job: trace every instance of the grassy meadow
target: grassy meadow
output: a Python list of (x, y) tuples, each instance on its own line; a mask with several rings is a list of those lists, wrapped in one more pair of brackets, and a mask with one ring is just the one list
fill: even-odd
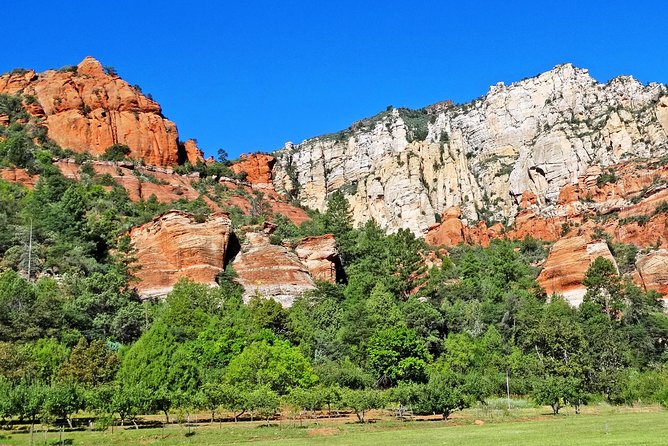
[[(456, 413), (447, 423), (437, 418), (422, 417), (411, 421), (398, 421), (384, 412), (373, 413), (372, 423), (356, 424), (352, 415), (333, 419), (305, 420), (274, 420), (267, 427), (263, 422), (215, 423), (170, 424), (163, 427), (115, 428), (113, 434), (110, 429), (103, 432), (82, 430), (61, 432), (53, 429), (46, 434), (38, 427), (33, 437), (33, 445), (56, 444), (62, 444), (83, 445), (221, 445), (249, 444), (256, 445), (432, 445), (538, 445), (542, 446), (572, 444), (599, 445), (668, 445), (668, 412), (655, 406), (635, 408), (599, 405), (586, 408), (579, 416), (568, 410), (557, 416), (549, 415), (549, 408), (520, 408), (509, 411), (479, 407)], [(25, 425), (0, 433), (0, 445), (31, 445), (31, 437)]]

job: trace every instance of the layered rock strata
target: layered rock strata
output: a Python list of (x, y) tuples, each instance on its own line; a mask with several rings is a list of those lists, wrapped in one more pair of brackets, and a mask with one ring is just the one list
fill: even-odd
[(390, 232), (405, 227), (420, 236), (449, 208), (460, 207), (463, 222), (470, 224), (481, 219), (511, 223), (518, 217), (523, 193), (532, 193), (541, 212), (555, 205), (564, 186), (574, 184), (590, 167), (612, 165), (630, 157), (655, 157), (668, 153), (668, 99), (666, 86), (661, 84), (644, 85), (629, 76), (618, 77), (606, 83), (598, 83), (586, 71), (566, 63), (536, 77), (509, 85), (497, 84), (483, 97), (462, 105), (443, 104), (422, 110), (390, 109), (376, 116), (358, 122), (344, 131), (307, 140), (297, 145), (290, 143), (276, 153), (277, 160), (273, 173), (275, 187), (298, 197), (302, 203), (312, 208), (325, 210), (327, 197), (339, 189), (347, 194), (357, 224), (373, 219)]
[(198, 222), (193, 215), (178, 211), (170, 211), (141, 226), (133, 228), (130, 232), (131, 241), (136, 251), (136, 264), (139, 268), (135, 274), (138, 280), (137, 289), (142, 298), (153, 299), (166, 296), (180, 278), (184, 277), (199, 283), (216, 286), (216, 276), (223, 271), (225, 258), (231, 231), (231, 222), (226, 214), (220, 213), (211, 215), (206, 221)]
[(160, 105), (142, 93), (138, 87), (130, 85), (91, 57), (87, 57), (78, 65), (59, 70), (49, 70), (39, 74), (32, 70), (19, 70), (0, 76), (0, 94), (22, 95), (29, 113), (40, 120), (48, 130), (48, 136), (62, 147), (78, 152), (100, 155), (112, 144), (123, 144), (131, 147), (130, 157), (152, 165), (169, 166), (188, 160), (194, 163), (203, 156), (193, 140), (181, 146), (176, 125), (163, 116)]
[(543, 269), (537, 279), (538, 283), (542, 286), (549, 295), (562, 295), (571, 305), (579, 305), (582, 301), (587, 289), (582, 282), (591, 263), (598, 257), (602, 257), (611, 261), (617, 269), (616, 262), (609, 249), (606, 241), (587, 242), (586, 238), (581, 236), (560, 239), (553, 245)]
[(310, 237), (305, 238), (296, 246), (295, 251), (300, 261), (304, 264), (315, 281), (323, 281), (336, 283), (338, 274), (342, 267), (335, 238), (331, 233), (326, 235)]
[(307, 267), (291, 249), (284, 246), (270, 244), (269, 235), (262, 232), (250, 232), (245, 235), (246, 240), (242, 245), (241, 251), (234, 260), (232, 265), (237, 276), (236, 280), (244, 287), (244, 301), (248, 302), (254, 296), (275, 300), (285, 307), (290, 307), (295, 299), (306, 291), (315, 288), (315, 283)]
[(636, 261), (637, 277), (637, 281), (646, 291), (653, 290), (658, 292), (664, 296), (664, 305), (668, 311), (668, 250), (662, 249), (648, 253), (639, 255)]

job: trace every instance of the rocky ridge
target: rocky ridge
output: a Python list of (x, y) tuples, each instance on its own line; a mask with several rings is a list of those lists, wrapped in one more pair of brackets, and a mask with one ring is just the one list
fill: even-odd
[(594, 80), (587, 71), (566, 63), (536, 77), (509, 85), (497, 84), (483, 97), (462, 105), (447, 104), (422, 110), (390, 109), (376, 116), (360, 121), (344, 131), (307, 140), (297, 145), (290, 143), (276, 153), (277, 161), (273, 170), (275, 187), (295, 196), (308, 207), (324, 210), (328, 196), (336, 190), (344, 190), (351, 204), (355, 221), (360, 224), (372, 218), (389, 231), (407, 228), (422, 236), (448, 209), (458, 205), (464, 221), (469, 223), (482, 220), (513, 223), (518, 215), (523, 194), (532, 193), (540, 210), (557, 204), (562, 187), (575, 183), (591, 166), (607, 166), (635, 157), (658, 157), (668, 152), (668, 99), (666, 86), (658, 83), (644, 85), (629, 76), (618, 77), (604, 84)]
[(33, 70), (19, 70), (0, 76), (0, 94), (21, 95), (24, 99), (27, 111), (33, 116), (42, 120), (42, 124), (48, 129), (48, 136), (62, 147), (76, 152), (100, 155), (112, 144), (124, 144), (131, 148), (130, 157), (155, 166), (171, 166), (188, 161), (194, 163), (203, 157), (193, 140), (181, 144), (175, 124), (164, 117), (159, 104), (141, 92), (138, 86), (132, 86), (91, 57), (86, 57), (79, 65), (37, 73)]
[[(641, 248), (631, 275), (641, 287), (667, 295), (668, 201), (668, 99), (666, 85), (656, 84), (643, 85), (627, 75), (601, 85), (585, 71), (566, 64), (538, 76), (506, 86), (497, 83), (486, 96), (461, 106), (447, 101), (419, 110), (393, 109), (356, 123), (344, 131), (311, 139), (297, 145), (289, 143), (274, 156), (263, 154), (244, 155), (230, 169), (245, 180), (221, 177), (213, 183), (196, 173), (177, 175), (170, 166), (185, 161), (206, 163), (194, 140), (180, 143), (175, 125), (163, 117), (159, 105), (88, 57), (77, 66), (38, 74), (28, 69), (0, 76), (0, 93), (20, 94), (32, 119), (46, 127), (51, 138), (68, 149), (99, 155), (114, 142), (130, 145), (135, 162), (88, 161), (89, 167), (124, 187), (133, 201), (154, 197), (162, 203), (201, 198), (214, 213), (237, 207), (246, 214), (265, 212), (284, 214), (297, 225), (309, 218), (304, 210), (291, 204), (290, 196), (313, 208), (324, 210), (327, 196), (337, 189), (347, 194), (356, 224), (372, 218), (388, 231), (407, 228), (433, 245), (489, 244), (492, 239), (534, 237), (554, 243), (538, 282), (550, 293), (560, 293), (576, 304), (585, 292), (581, 282), (588, 265), (598, 255), (615, 260), (601, 236)], [(333, 236), (308, 238), (296, 247), (272, 245), (264, 231), (251, 231), (234, 261), (247, 299), (257, 292), (287, 305), (318, 280), (337, 281), (341, 267)], [(179, 249), (190, 250), (185, 239), (162, 260), (154, 256), (161, 237), (181, 237), (170, 233), (170, 224), (186, 235), (192, 227), (195, 242), (201, 222), (191, 221), (194, 217), (175, 211), (135, 229), (147, 269), (139, 289), (145, 297), (164, 295), (181, 275), (211, 285), (225, 265), (213, 260), (209, 248), (229, 254), (227, 247), (195, 246), (200, 252), (181, 266)], [(0, 169), (1, 178), (33, 187), (38, 178), (21, 168)], [(61, 159), (54, 162), (65, 176), (80, 180), (84, 169), (73, 160)], [(0, 126), (9, 124), (0, 115)], [(150, 265), (166, 265), (165, 271)]]

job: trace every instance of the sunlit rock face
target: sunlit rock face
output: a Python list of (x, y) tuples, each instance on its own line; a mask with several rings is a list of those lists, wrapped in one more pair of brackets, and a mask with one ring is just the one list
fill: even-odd
[(100, 155), (112, 144), (124, 144), (131, 148), (129, 156), (150, 165), (169, 166), (188, 160), (193, 163), (202, 158), (201, 153), (192, 140), (181, 146), (176, 125), (163, 116), (160, 105), (119, 77), (104, 69), (98, 60), (87, 56), (78, 66), (63, 70), (49, 70), (38, 74), (31, 70), (14, 72), (0, 76), (0, 93), (19, 94), (32, 99), (26, 105), (30, 114), (43, 120), (43, 124), (48, 130), (48, 136), (62, 147), (78, 152)]
[(610, 251), (606, 242), (602, 241), (587, 242), (586, 238), (582, 236), (561, 239), (555, 243), (550, 252), (545, 265), (537, 280), (549, 295), (562, 295), (571, 305), (579, 305), (582, 301), (587, 289), (582, 283), (589, 267), (597, 257), (602, 257), (611, 261), (617, 269), (616, 262)]
[(181, 278), (187, 278), (195, 282), (216, 287), (216, 276), (223, 271), (231, 230), (231, 222), (226, 214), (221, 213), (212, 215), (204, 221), (199, 221), (191, 214), (179, 211), (170, 211), (143, 225), (133, 228), (130, 232), (130, 238), (135, 250), (137, 271), (134, 273), (138, 280), (136, 287), (141, 297), (147, 299), (164, 298), (172, 289), (175, 283)]
[(245, 234), (245, 239), (240, 252), (233, 261), (232, 265), (237, 276), (236, 280), (244, 287), (244, 301), (248, 302), (254, 296), (267, 299), (273, 299), (285, 307), (290, 307), (295, 299), (307, 291), (315, 288), (315, 283), (306, 265), (302, 263), (297, 255), (288, 247), (270, 244), (268, 234), (261, 232), (250, 232)]
[(298, 197), (303, 204), (319, 210), (325, 210), (327, 197), (336, 190), (343, 190), (350, 202), (355, 222), (360, 223), (373, 219), (390, 232), (406, 227), (417, 235), (423, 235), (446, 210), (459, 207), (463, 224), (470, 226), (479, 219), (512, 223), (519, 214), (522, 194), (532, 193), (538, 212), (549, 211), (559, 200), (560, 193), (565, 186), (574, 184), (593, 166), (607, 166), (632, 158), (661, 156), (667, 152), (668, 98), (663, 84), (643, 85), (631, 77), (618, 77), (604, 84), (596, 81), (585, 71), (566, 63), (536, 77), (508, 85), (496, 84), (482, 97), (462, 106), (443, 103), (418, 111), (391, 109), (376, 116), (356, 123), (348, 130), (307, 140), (299, 144), (288, 143), (276, 153), (277, 161), (273, 168), (273, 181), (276, 188)]

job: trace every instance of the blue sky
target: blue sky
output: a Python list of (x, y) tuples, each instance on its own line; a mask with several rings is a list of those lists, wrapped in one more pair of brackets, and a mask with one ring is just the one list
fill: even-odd
[(233, 156), (244, 152), (276, 150), (286, 141), (298, 142), (309, 137), (345, 128), (352, 122), (385, 109), (386, 105), (420, 107), (445, 99), (464, 102), (484, 94), (496, 81), (510, 82), (538, 74), (566, 61), (587, 69), (601, 82), (621, 74), (631, 74), (644, 82), (668, 82), (668, 37), (665, 32), (666, 4), (657, 0), (615, 1), (369, 1), (270, 1), (222, 2), (122, 1), (111, 2), (83, 1), (57, 2), (9, 2), (3, 6), (3, 44), (0, 72), (22, 67), (42, 70), (77, 63), (87, 55), (95, 56), (105, 65), (113, 65), (124, 79), (140, 86), (162, 104), (164, 114), (177, 123), (182, 139), (195, 138), (208, 155), (223, 147)]

